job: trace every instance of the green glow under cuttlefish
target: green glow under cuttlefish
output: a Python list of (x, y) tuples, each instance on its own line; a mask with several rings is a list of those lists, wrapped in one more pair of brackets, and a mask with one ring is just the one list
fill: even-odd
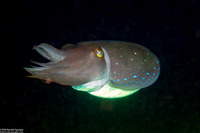
[(139, 90), (141, 89), (127, 90), (122, 90), (118, 88), (112, 87), (108, 84), (110, 83), (108, 83), (105, 85), (100, 89), (95, 91), (90, 92), (88, 91), (93, 90), (89, 87), (84, 85), (76, 86), (71, 86), (75, 89), (79, 91), (85, 91), (92, 95), (103, 98), (119, 98), (127, 96), (132, 94), (138, 91)]

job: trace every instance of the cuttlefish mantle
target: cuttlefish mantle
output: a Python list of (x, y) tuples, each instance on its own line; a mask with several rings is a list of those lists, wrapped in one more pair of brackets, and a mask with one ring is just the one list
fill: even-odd
[(118, 98), (127, 96), (136, 92), (142, 88), (148, 87), (156, 81), (159, 75), (160, 71), (160, 64), (158, 58), (148, 49), (140, 45), (134, 43), (119, 41), (88, 41), (86, 42), (81, 42), (76, 45), (71, 44), (67, 44), (62, 47), (61, 50), (55, 48), (48, 44), (44, 43), (34, 47), (35, 50), (45, 58), (49, 60), (49, 63), (44, 63), (32, 62), (40, 66), (39, 67), (25, 68), (32, 75), (28, 77), (36, 78), (44, 80), (48, 83), (53, 82), (64, 85), (71, 85), (75, 90), (88, 92), (88, 93), (99, 97), (108, 98)]

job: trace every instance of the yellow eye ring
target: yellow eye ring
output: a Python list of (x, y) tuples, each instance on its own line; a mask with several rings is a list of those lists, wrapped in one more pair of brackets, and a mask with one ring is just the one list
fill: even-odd
[(94, 48), (96, 56), (100, 58), (103, 57), (103, 52), (102, 48), (98, 46), (97, 48), (96, 46), (95, 50)]

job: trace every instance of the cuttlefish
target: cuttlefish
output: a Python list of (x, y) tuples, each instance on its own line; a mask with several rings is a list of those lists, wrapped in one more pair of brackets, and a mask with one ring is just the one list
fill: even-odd
[(127, 96), (136, 92), (142, 88), (148, 87), (156, 81), (159, 75), (160, 71), (160, 66), (159, 59), (148, 49), (143, 46), (134, 43), (119, 41), (88, 41), (84, 42), (81, 42), (76, 45), (72, 44), (67, 44), (63, 46), (60, 50), (48, 44), (44, 43), (34, 47), (34, 49), (45, 58), (49, 60), (49, 62), (45, 63), (32, 62), (40, 66), (29, 68), (24, 68), (32, 75), (28, 77), (36, 78), (44, 80), (48, 83), (53, 82), (63, 85), (69, 85), (76, 90), (80, 91), (84, 91), (96, 96), (106, 98), (118, 98), (122, 97)]

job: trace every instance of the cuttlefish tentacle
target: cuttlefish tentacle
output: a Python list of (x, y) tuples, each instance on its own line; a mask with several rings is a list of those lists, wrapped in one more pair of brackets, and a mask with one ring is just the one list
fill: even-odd
[(54, 64), (53, 62), (43, 63), (36, 62), (31, 60), (30, 62), (38, 65), (41, 66), (48, 68), (50, 68), (50, 66)]
[(52, 46), (45, 43), (43, 43), (37, 46), (34, 46), (33, 50), (34, 49), (45, 58), (51, 61), (51, 62), (55, 62), (55, 63), (60, 61), (64, 59), (65, 58), (61, 51), (53, 47)]
[(33, 61), (31, 61), (31, 62), (40, 66), (42, 67), (37, 67), (33, 66), (32, 68), (29, 68), (25, 67), (23, 68), (32, 74), (37, 74), (37, 73), (46, 69), (50, 69), (55, 64), (60, 61), (62, 61), (65, 57), (60, 50), (57, 49), (53, 47), (52, 46), (45, 43), (43, 43), (37, 46), (34, 46), (33, 49), (35, 50), (41, 55), (45, 58), (49, 60), (51, 62), (45, 63), (41, 63)]
[[(24, 67), (24, 69), (34, 75), (41, 71), (45, 70), (46, 69), (48, 68), (42, 67), (34, 67), (33, 65), (33, 68)], [(30, 76), (29, 75), (29, 77), (30, 77)]]
[[(77, 48), (76, 52), (70, 51), (76, 46), (70, 46), (72, 45), (66, 46), (64, 50), (59, 50), (47, 44), (41, 44), (38, 46), (34, 47), (35, 50), (45, 58), (51, 61), (47, 63), (40, 63), (32, 61), (34, 63), (40, 66), (34, 66), (31, 68), (25, 68), (28, 72), (32, 74), (32, 75), (27, 77), (29, 77), (36, 78), (44, 80), (51, 81), (62, 84), (63, 85), (69, 85), (76, 86), (80, 85), (85, 84), (91, 81), (96, 81), (97, 85), (97, 86), (101, 86), (108, 81), (110, 76), (105, 74), (106, 72), (105, 68), (106, 66), (104, 59), (97, 57), (94, 50), (97, 46), (92, 46), (88, 49), (87, 50), (85, 46), (81, 46)], [(106, 77), (107, 78), (105, 82), (105, 80), (101, 81), (100, 80), (105, 78)], [(77, 59), (83, 59), (81, 60), (75, 60)], [(110, 69), (109, 72), (110, 74)], [(99, 88), (101, 87), (96, 87)]]

